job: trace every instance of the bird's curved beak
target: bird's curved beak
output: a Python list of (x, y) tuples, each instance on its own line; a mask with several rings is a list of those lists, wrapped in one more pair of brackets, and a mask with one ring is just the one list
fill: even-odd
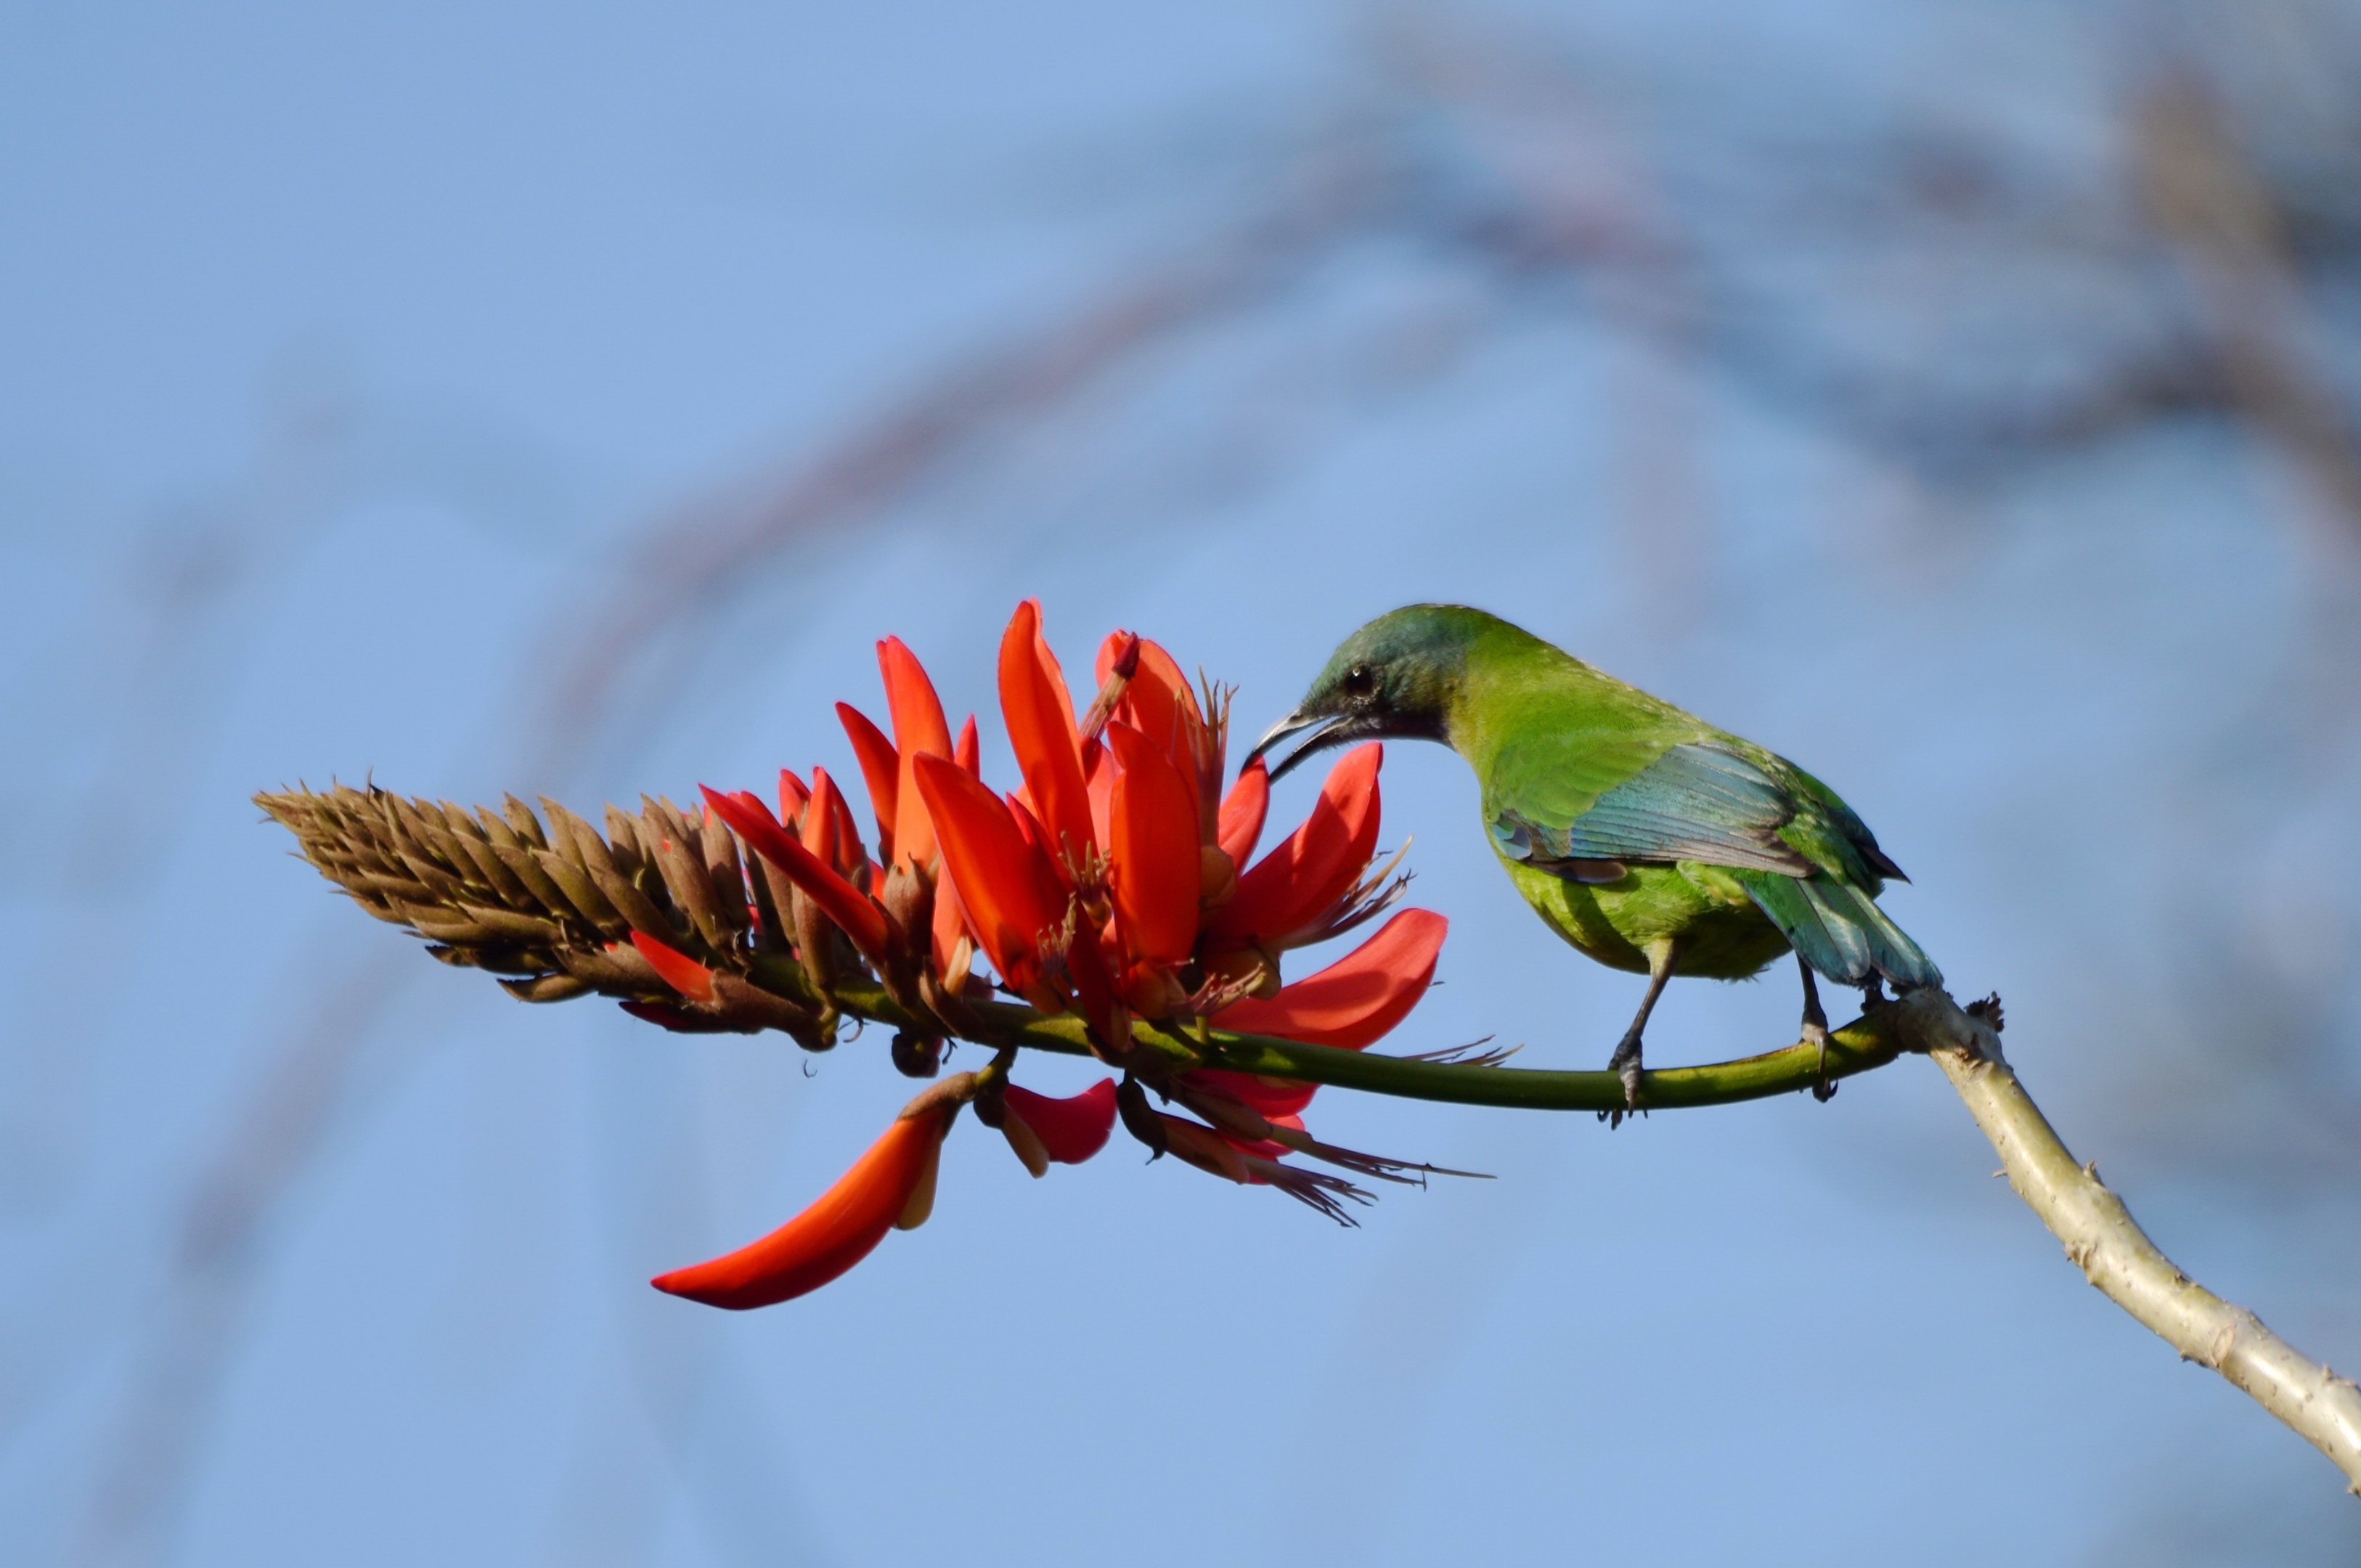
[(1351, 738), (1352, 731), (1342, 715), (1307, 715), (1300, 707), (1281, 718), (1257, 740), (1244, 761), (1246, 765), (1264, 756), (1272, 747), (1290, 736), (1307, 731), (1311, 732), (1301, 744), (1268, 773), (1274, 782), (1313, 753)]

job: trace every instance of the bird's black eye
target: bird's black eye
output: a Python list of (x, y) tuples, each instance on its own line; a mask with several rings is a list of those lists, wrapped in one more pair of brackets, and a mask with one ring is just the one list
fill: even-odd
[(1343, 690), (1349, 696), (1365, 697), (1374, 693), (1377, 684), (1376, 672), (1367, 664), (1357, 664), (1348, 670), (1343, 679)]

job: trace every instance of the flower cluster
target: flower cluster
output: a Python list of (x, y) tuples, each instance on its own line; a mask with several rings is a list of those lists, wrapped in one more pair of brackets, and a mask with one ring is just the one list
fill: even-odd
[[(1004, 795), (983, 783), (974, 719), (954, 740), (931, 681), (898, 639), (879, 644), (892, 734), (840, 703), (876, 821), (873, 861), (843, 795), (824, 769), (781, 774), (777, 814), (755, 793), (704, 791), (708, 808), (752, 850), (753, 918), (770, 911), (819, 996), (857, 971), (882, 983), (917, 1026), (896, 1038), (896, 1064), (931, 1077), (945, 1038), (970, 1032), (973, 1005), (999, 992), (1083, 1021), (1093, 1051), (1126, 1075), (1061, 1101), (1009, 1083), (1010, 1049), (982, 1071), (945, 1078), (913, 1101), (873, 1147), (813, 1207), (747, 1248), (655, 1280), (660, 1288), (726, 1308), (761, 1306), (807, 1292), (850, 1268), (893, 1228), (917, 1225), (930, 1210), (940, 1145), (963, 1103), (998, 1129), (1034, 1175), (1097, 1153), (1117, 1118), (1149, 1148), (1241, 1183), (1268, 1183), (1342, 1220), (1339, 1200), (1367, 1196), (1342, 1178), (1284, 1161), (1297, 1152), (1380, 1179), (1415, 1179), (1412, 1167), (1318, 1142), (1301, 1122), (1313, 1086), (1210, 1068), (1180, 1068), (1134, 1037), (1141, 1027), (1180, 1036), (1209, 1027), (1357, 1050), (1400, 1024), (1430, 984), (1447, 922), (1434, 912), (1403, 908), (1351, 954), (1312, 975), (1284, 984), (1281, 956), (1352, 930), (1388, 911), (1404, 890), (1392, 861), (1375, 871), (1381, 748), (1367, 744), (1338, 761), (1303, 824), (1258, 861), (1269, 783), (1259, 761), (1225, 781), (1230, 694), (1189, 683), (1166, 650), (1132, 633), (1113, 633), (1098, 652), (1096, 696), (1079, 716), (1030, 600), (1014, 616), (998, 651), (998, 696), (1023, 783)], [(688, 1003), (709, 998), (715, 972), (636, 930), (632, 944)], [(1149, 1091), (1196, 1118), (1154, 1108)]]

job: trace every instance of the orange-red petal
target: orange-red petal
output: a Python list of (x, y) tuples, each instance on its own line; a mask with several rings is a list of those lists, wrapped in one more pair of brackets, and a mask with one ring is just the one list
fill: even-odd
[(1378, 776), (1382, 759), (1382, 745), (1369, 742), (1348, 752), (1331, 772), (1309, 817), (1294, 834), (1241, 876), (1235, 897), (1212, 916), (1208, 929), (1218, 938), (1273, 939), (1302, 927), (1326, 912), (1357, 880), (1374, 851), (1381, 815)]
[(934, 972), (955, 994), (964, 984), (971, 971), (968, 962), (958, 958), (959, 943), (970, 931), (969, 922), (955, 884), (949, 877), (939, 878), (935, 888), (929, 934), (930, 955)]
[(749, 808), (745, 803), (701, 785), (710, 807), (754, 850), (807, 894), (873, 963), (884, 963), (892, 930), (884, 913), (863, 894), (765, 814)]
[(1079, 1010), (1096, 1031), (1102, 1043), (1114, 1051), (1128, 1047), (1130, 1041), (1130, 1011), (1117, 992), (1117, 982), (1097, 933), (1087, 922), (1079, 922), (1065, 954), (1065, 966)]
[(1115, 760), (1105, 745), (1098, 740), (1085, 741), (1082, 748), (1093, 835), (1099, 846), (1112, 846), (1111, 819), (1116, 768)]
[(1086, 777), (1071, 699), (1058, 666), (1041, 636), (1038, 601), (1028, 600), (1020, 605), (1005, 635), (999, 654), (998, 679), (1004, 716), (1036, 813), (1049, 830), (1053, 859), (1061, 861), (1094, 847)]
[(660, 1290), (718, 1307), (739, 1310), (772, 1305), (804, 1294), (840, 1277), (873, 1249), (901, 1215), (939, 1150), (956, 1104), (902, 1117), (817, 1201), (767, 1236), (725, 1255), (657, 1277), (652, 1283)]
[(713, 970), (651, 935), (635, 929), (631, 934), (631, 942), (667, 984), (689, 1000), (709, 1003), (714, 998)]
[(895, 745), (864, 714), (849, 704), (839, 701), (835, 708), (856, 754), (878, 826), (880, 855), (890, 863), (895, 852), (901, 773), (905, 764)]
[(814, 766), (812, 783), (813, 808), (807, 813), (803, 842), (849, 880), (864, 866), (870, 865), (847, 799), (824, 767)]
[(1148, 737), (1120, 722), (1108, 725), (1107, 739), (1122, 769), (1114, 783), (1110, 819), (1111, 890), (1127, 958), (1177, 965), (1189, 959), (1195, 943), (1202, 859), (1197, 839), (1194, 794), (1178, 766)]
[(981, 777), (980, 741), (976, 718), (972, 713), (965, 720), (953, 751), (953, 756), (958, 765), (972, 775)]
[(923, 867), (930, 865), (938, 852), (936, 835), (913, 783), (912, 772), (917, 755), (953, 756), (952, 743), (939, 698), (918, 660), (898, 638), (889, 637), (877, 645), (900, 762), (893, 854), (880, 856), (889, 862), (897, 856)]
[(781, 768), (779, 777), (779, 820), (785, 824), (794, 824), (798, 821), (810, 798), (810, 790), (792, 770)]
[(1259, 757), (1243, 770), (1221, 806), (1216, 833), (1216, 841), (1237, 866), (1246, 867), (1258, 840), (1267, 817), (1269, 795), (1268, 769)]
[(1039, 850), (1028, 841), (1009, 809), (986, 786), (949, 760), (921, 756), (913, 777), (939, 835), (945, 868), (964, 909), (971, 931), (1005, 982), (1023, 991), (1038, 970), (1038, 943), (1041, 931), (1053, 921), (1043, 897)]
[(1088, 1091), (1071, 1097), (1052, 1099), (1010, 1083), (1004, 1091), (1009, 1108), (1016, 1112), (1037, 1135), (1051, 1160), (1075, 1165), (1089, 1159), (1105, 1146), (1117, 1112), (1115, 1080), (1104, 1078)]
[(1347, 1049), (1363, 1049), (1397, 1026), (1419, 1003), (1430, 984), (1449, 924), (1444, 915), (1413, 907), (1396, 914), (1373, 937), (1333, 965), (1285, 986), (1268, 1000), (1243, 999), (1213, 1016), (1215, 1026), (1235, 1032), (1272, 1036)]

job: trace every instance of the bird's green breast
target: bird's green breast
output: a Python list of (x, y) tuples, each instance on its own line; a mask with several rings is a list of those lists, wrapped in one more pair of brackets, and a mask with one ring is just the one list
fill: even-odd
[(1598, 962), (1633, 972), (1647, 972), (1646, 948), (1667, 937), (1680, 941), (1679, 973), (1728, 980), (1750, 977), (1790, 949), (1786, 940), (1725, 870), (1687, 861), (1671, 865), (1631, 865), (1620, 881), (1600, 886), (1573, 883), (1503, 855), (1500, 861), (1521, 895), (1564, 939)]

